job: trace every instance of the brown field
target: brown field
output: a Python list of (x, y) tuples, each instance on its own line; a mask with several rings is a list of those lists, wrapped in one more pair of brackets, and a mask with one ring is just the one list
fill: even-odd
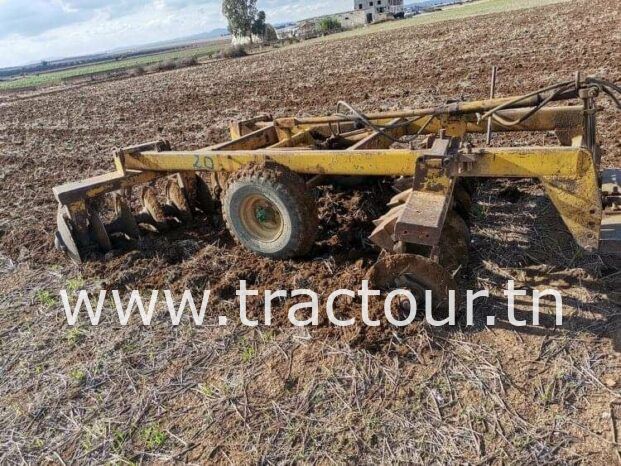
[[(621, 83), (621, 5), (615, 1), (583, 1), (414, 27), (280, 50), (265, 54), (30, 97), (3, 96), (0, 111), (0, 463), (208, 462), (229, 463), (376, 463), (385, 462), (497, 464), (611, 464), (619, 460), (613, 433), (621, 392), (621, 362), (613, 347), (612, 332), (621, 309), (621, 275), (595, 255), (581, 254), (537, 184), (520, 180), (517, 194), (503, 181), (481, 183), (477, 191), (470, 262), (461, 279), (465, 286), (490, 290), (493, 296), (477, 309), (477, 327), (438, 331), (419, 323), (405, 330), (337, 331), (324, 325), (312, 330), (282, 326), (252, 329), (239, 326), (198, 328), (186, 321), (174, 330), (163, 316), (146, 329), (133, 320), (123, 328), (109, 314), (97, 329), (82, 323), (73, 329), (66, 324), (58, 289), (211, 289), (217, 302), (208, 311), (212, 323), (220, 315), (235, 316), (235, 287), (241, 278), (262, 289), (309, 287), (318, 291), (357, 286), (378, 253), (365, 240), (391, 193), (386, 183), (377, 182), (352, 192), (325, 187), (315, 191), (321, 217), (320, 238), (308, 260), (276, 262), (258, 258), (238, 247), (218, 219), (199, 219), (190, 228), (144, 239), (139, 249), (98, 257), (79, 268), (53, 249), (56, 209), (52, 186), (112, 170), (111, 148), (165, 137), (181, 150), (201, 147), (226, 139), (228, 121), (261, 114), (324, 114), (343, 98), (365, 111), (439, 104), (451, 98), (482, 98), (487, 96), (490, 66), (500, 66), (499, 95), (515, 94), (566, 79), (578, 70)], [(554, 329), (547, 313), (540, 327), (509, 327), (501, 291), (509, 278), (525, 289), (556, 287), (562, 289), (565, 305), (565, 326)], [(621, 123), (609, 102), (601, 100), (605, 108), (600, 121), (604, 166), (621, 166)], [(513, 143), (553, 143), (552, 135), (537, 135)], [(486, 316), (495, 315), (500, 324), (490, 329), (484, 325)], [(284, 312), (293, 303), (285, 301), (275, 312)]]

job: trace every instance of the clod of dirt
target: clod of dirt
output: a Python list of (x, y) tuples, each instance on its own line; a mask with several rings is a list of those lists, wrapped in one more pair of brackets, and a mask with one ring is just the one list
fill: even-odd
[(522, 199), (526, 195), (515, 186), (509, 186), (499, 192), (498, 196), (502, 199), (507, 201), (511, 203), (516, 203)]

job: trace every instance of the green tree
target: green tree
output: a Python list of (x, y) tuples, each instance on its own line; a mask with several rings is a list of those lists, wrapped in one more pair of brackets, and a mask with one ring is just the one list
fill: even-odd
[(253, 35), (264, 38), (266, 31), (266, 13), (263, 11), (258, 11), (257, 15), (252, 24), (251, 30)]
[(318, 27), (319, 31), (323, 33), (328, 33), (340, 30), (341, 26), (340, 22), (334, 17), (328, 17), (323, 19), (319, 22)]
[(222, 7), (222, 13), (227, 19), (229, 32), (237, 37), (250, 37), (252, 42), (252, 29), (253, 23), (257, 14), (256, 4), (256, 0), (223, 0)]
[(270, 43), (275, 42), (278, 40), (278, 36), (276, 31), (274, 27), (270, 24), (266, 24), (264, 39), (266, 42)]

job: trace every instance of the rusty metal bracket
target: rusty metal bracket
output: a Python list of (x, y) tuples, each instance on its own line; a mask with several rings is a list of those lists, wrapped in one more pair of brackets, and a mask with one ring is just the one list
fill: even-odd
[(396, 241), (400, 241), (433, 247), (438, 246), (448, 211), (452, 204), (452, 200), (456, 179), (448, 176), (447, 165), (456, 159), (458, 152), (459, 140), (452, 138), (436, 139), (430, 149), (423, 152), (417, 163), (414, 176), (413, 189), (407, 201), (396, 222), (394, 235)]

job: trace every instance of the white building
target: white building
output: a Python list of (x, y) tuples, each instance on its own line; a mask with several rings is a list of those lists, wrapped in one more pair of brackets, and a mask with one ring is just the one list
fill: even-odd
[(358, 14), (363, 13), (365, 18), (366, 23), (370, 23), (391, 18), (402, 18), (404, 15), (404, 0), (354, 0), (354, 11)]
[(285, 30), (278, 30), (279, 38), (296, 37), (302, 39), (308, 39), (320, 36), (325, 32), (319, 30), (319, 25), (323, 19), (331, 18), (339, 22), (341, 28), (346, 30), (364, 26), (375, 22), (389, 20), (396, 18), (403, 18), (405, 14), (404, 4), (404, 0), (354, 0), (354, 9), (351, 11), (322, 16), (308, 19), (298, 22), (295, 27)]
[(319, 26), (322, 20), (329, 18), (336, 20), (340, 25), (341, 29), (346, 30), (364, 26), (366, 24), (364, 12), (360, 11), (347, 11), (349, 12), (337, 13), (308, 19), (300, 21), (296, 24), (295, 36), (301, 39), (307, 39), (317, 37), (321, 35), (323, 31), (320, 31)]

